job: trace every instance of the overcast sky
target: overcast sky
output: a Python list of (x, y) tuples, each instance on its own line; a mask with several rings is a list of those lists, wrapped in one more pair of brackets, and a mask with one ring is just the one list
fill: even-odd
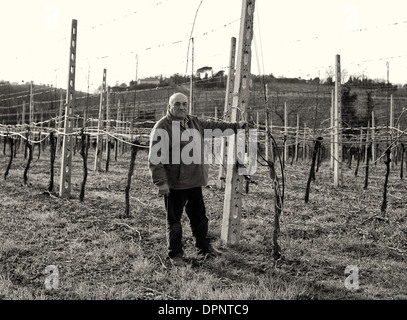
[[(227, 70), (231, 37), (239, 38), (239, 31), (242, 0), (155, 0), (79, 1), (13, 0), (2, 6), (0, 14), (1, 54), (0, 65), (0, 79), (21, 83), (31, 81), (66, 88), (68, 73), (70, 28), (72, 19), (78, 20), (76, 89), (86, 91), (89, 77), (90, 91), (94, 90), (101, 84), (103, 68), (107, 68), (107, 81), (109, 85), (127, 83), (136, 77), (141, 78), (153, 76), (191, 73), (192, 44), (188, 51), (189, 40), (196, 11), (199, 7), (193, 32), (194, 44), (194, 70), (204, 66), (210, 66), (216, 71)], [(388, 61), (390, 82), (407, 84), (407, 2), (400, 0), (374, 1), (361, 0), (347, 1), (309, 0), (305, 1), (295, 0), (276, 1), (272, 0), (256, 0), (254, 21), (255, 39), (253, 43), (252, 72), (256, 74), (272, 73), (276, 76), (311, 78), (319, 77), (326, 78), (326, 70), (334, 65), (335, 55), (340, 54), (342, 67), (350, 75), (363, 75), (386, 80)]]

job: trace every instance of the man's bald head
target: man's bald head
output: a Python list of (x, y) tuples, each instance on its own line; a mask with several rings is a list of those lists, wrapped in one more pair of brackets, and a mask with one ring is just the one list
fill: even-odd
[(188, 100), (187, 96), (182, 93), (174, 93), (169, 99), (169, 103), (168, 108), (170, 112), (175, 118), (179, 119), (183, 119), (186, 117), (188, 110)]
[(174, 93), (169, 99), (169, 104), (172, 108), (176, 102), (180, 102), (182, 105), (184, 102), (188, 103), (188, 98), (182, 93)]

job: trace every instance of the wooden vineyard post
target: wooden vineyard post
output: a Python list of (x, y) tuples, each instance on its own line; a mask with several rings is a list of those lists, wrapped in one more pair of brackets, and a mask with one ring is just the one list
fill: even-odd
[[(396, 152), (396, 156), (395, 154), (396, 162), (400, 157), (400, 150), (401, 144), (398, 139), (399, 138), (396, 138), (395, 142), (396, 146), (395, 144)], [(397, 131), (398, 133), (402, 132), (400, 130), (400, 123), (398, 123), (397, 126)], [(400, 166), (402, 166), (402, 160), (400, 163)], [(400, 143), (400, 148), (399, 146)], [(397, 165), (397, 161), (396, 163)]]
[(25, 125), (26, 111), (25, 101), (23, 101), (22, 110), (22, 123), (20, 123), (24, 126)]
[[(268, 160), (274, 161), (273, 150), (273, 148), (270, 142), (270, 137), (268, 133), (270, 133), (271, 136), (273, 130), (272, 125), (272, 114), (271, 109), (266, 115), (265, 119), (266, 129), (266, 133), (265, 152), (265, 158), (268, 162)], [(266, 102), (268, 106), (269, 96), (269, 91), (268, 84), (266, 84)], [(271, 146), (270, 148), (268, 147)]]
[(294, 158), (297, 163), (298, 160), (298, 153), (299, 137), (299, 130), (300, 122), (299, 113), (297, 113), (297, 121), (296, 130), (295, 147), (295, 153)]
[(306, 127), (307, 129), (306, 125), (306, 122), (304, 122), (303, 139), (303, 146), (302, 151), (303, 149), (302, 156), (302, 160), (303, 162), (306, 158)]
[(96, 141), (96, 151), (95, 158), (94, 171), (100, 171), (101, 169), (101, 164), (103, 149), (103, 134), (101, 138), (100, 130), (104, 127), (103, 123), (104, 117), (105, 95), (106, 87), (106, 69), (103, 69), (103, 75), (101, 92), (100, 101), (99, 112), (98, 125)]
[[(235, 77), (235, 72), (236, 38), (232, 37), (230, 41), (229, 69), (229, 74), (227, 78), (226, 88), (225, 103), (223, 111), (225, 121), (230, 121), (230, 113), (232, 109), (232, 97), (234, 85)], [(220, 140), (221, 140), (219, 156), (220, 157), (219, 162), (220, 160), (218, 175), (218, 188), (220, 189), (224, 188), (225, 184), (225, 180), (226, 172), (225, 163), (226, 153), (225, 138), (221, 137)], [(218, 153), (215, 154), (218, 155)]]
[(287, 144), (288, 136), (288, 120), (287, 105), (285, 101), (284, 106), (284, 163), (284, 168), (286, 164), (288, 159), (288, 148)]
[(110, 114), (109, 95), (109, 89), (110, 88), (106, 87), (106, 143), (106, 162), (105, 171), (108, 172), (110, 159), (110, 135), (109, 137), (111, 123), (110, 122)]
[(259, 130), (259, 113), (260, 112), (256, 111), (256, 126)]
[(334, 186), (337, 187), (342, 186), (343, 181), (342, 172), (342, 122), (341, 99), (341, 74), (340, 59), (340, 55), (336, 55), (335, 68), (335, 77), (336, 75), (335, 84), (335, 92), (334, 115), (334, 125), (333, 129), (334, 137)]
[(115, 160), (117, 161), (118, 150), (120, 149), (121, 143), (121, 130), (122, 126), (121, 121), (121, 115), (120, 102), (120, 98), (117, 103), (117, 109), (116, 128), (116, 137), (120, 137), (118, 138), (116, 138), (115, 147), (114, 152), (115, 150)]
[(190, 40), (192, 43), (192, 48), (191, 53), (192, 51), (191, 64), (191, 69), (190, 88), (190, 97), (189, 110), (189, 114), (194, 115), (195, 115), (196, 112), (194, 104), (194, 78), (193, 80), (194, 72), (194, 40), (193, 36)]
[(27, 145), (31, 144), (30, 143), (31, 137), (33, 131), (34, 125), (34, 94), (33, 83), (31, 80), (30, 87), (29, 106), (29, 129), (27, 137)]
[[(363, 136), (363, 128), (361, 125), (360, 129), (359, 144), (359, 146), (357, 150), (357, 163), (355, 171), (355, 176), (357, 176), (359, 168), (360, 163), (362, 159), (362, 154)], [(349, 167), (350, 169), (350, 165), (349, 163)]]
[[(251, 62), (251, 44), (253, 36), (253, 24), (255, 0), (242, 0), (242, 11), (237, 58), (233, 96), (231, 114), (231, 122), (237, 122), (243, 116), (245, 116), (246, 107), (249, 101), (249, 89)], [(225, 192), (221, 237), (222, 241), (228, 244), (237, 243), (240, 239), (240, 226), (242, 201), (241, 197), (242, 191), (242, 177), (238, 175), (236, 159), (236, 148), (234, 148), (231, 156), (229, 152), (226, 169)], [(236, 137), (233, 137), (234, 143), (236, 147), (237, 143)], [(232, 156), (233, 162), (228, 158)]]
[[(133, 139), (133, 116), (130, 120), (129, 116), (126, 121), (127, 122), (128, 122), (128, 126), (127, 126), (128, 128), (128, 134), (126, 131), (126, 135), (131, 138), (130, 139), (129, 141), (131, 144), (134, 140)], [(127, 150), (127, 145), (126, 148)], [(127, 123), (125, 124), (127, 125)]]
[[(230, 113), (232, 109), (232, 101), (231, 97), (233, 93), (234, 88), (235, 70), (235, 64), (236, 42), (236, 38), (232, 36), (231, 41), (230, 53), (229, 64), (229, 74), (227, 79), (225, 100), (224, 109), (225, 121), (230, 121)], [(218, 188), (224, 188), (224, 184), (226, 173), (225, 165), (226, 161), (225, 162), (226, 153), (225, 142), (225, 138), (221, 138), (220, 156), (220, 162), (218, 174)]]
[(394, 110), (393, 99), (393, 95), (390, 95), (390, 117), (389, 121), (390, 131), (390, 137), (391, 141), (388, 143), (388, 147), (392, 148), (391, 149), (390, 156), (390, 169), (393, 169), (394, 167), (394, 153), (395, 147), (392, 146), (394, 131)]
[(266, 112), (265, 117), (265, 152), (264, 150), (265, 156), (265, 160), (268, 161), (269, 159), (269, 137), (267, 133), (269, 131), (271, 132), (269, 124), (269, 119), (271, 111), (270, 112)]
[(330, 125), (331, 129), (330, 140), (330, 167), (332, 171), (334, 167), (334, 132), (333, 134), (334, 128), (334, 90), (332, 90), (331, 93), (331, 99), (330, 118)]
[[(22, 110), (22, 119), (21, 123), (24, 130), (25, 129), (26, 111), (25, 101), (23, 101)], [(21, 151), (21, 148), (22, 150), (24, 144), (22, 142), (19, 147)]]
[(34, 99), (33, 88), (33, 84), (31, 81), (30, 86), (30, 92), (29, 109), (29, 125), (32, 126), (34, 121)]
[(58, 123), (57, 129), (58, 127), (57, 144), (57, 151), (60, 152), (61, 148), (61, 138), (62, 138), (60, 133), (62, 128), (62, 124), (63, 110), (63, 98), (61, 94), (60, 101)]
[(372, 126), (371, 130), (372, 130), (371, 134), (372, 144), (372, 162), (375, 162), (376, 160), (376, 149), (375, 132), (375, 114), (373, 109), (372, 114)]
[(73, 126), (73, 122), (72, 118), (75, 99), (75, 78), (76, 68), (77, 26), (77, 20), (72, 20), (71, 35), (70, 47), (69, 64), (68, 89), (66, 96), (65, 116), (64, 123), (64, 132), (61, 159), (61, 164), (60, 187), (59, 194), (61, 198), (69, 198), (71, 193), (71, 177), (72, 151), (72, 142), (73, 140), (71, 135)]
[(369, 138), (370, 125), (370, 121), (368, 121), (367, 129), (366, 134), (365, 152), (365, 162), (364, 160), (365, 165), (368, 165), (369, 161), (368, 160), (369, 152), (368, 154), (369, 142), (370, 136)]
[[(125, 141), (127, 134), (127, 124), (125, 115), (123, 112), (122, 117), (122, 134), (121, 139), (123, 139)], [(125, 144), (122, 140), (121, 147), (121, 153), (119, 154), (123, 155), (125, 150)]]
[(257, 132), (260, 132), (260, 116), (258, 110), (256, 113), (256, 124)]

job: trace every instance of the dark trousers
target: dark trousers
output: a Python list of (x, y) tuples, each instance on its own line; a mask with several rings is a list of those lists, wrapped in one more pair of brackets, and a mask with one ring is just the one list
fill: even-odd
[(167, 216), (167, 235), (168, 253), (169, 257), (182, 256), (183, 254), (182, 241), (182, 231), (181, 218), (184, 208), (189, 219), (192, 233), (195, 238), (195, 246), (199, 249), (206, 249), (209, 245), (209, 239), (207, 239), (208, 229), (208, 219), (206, 216), (206, 211), (201, 187), (181, 190), (170, 190), (170, 194), (164, 197)]

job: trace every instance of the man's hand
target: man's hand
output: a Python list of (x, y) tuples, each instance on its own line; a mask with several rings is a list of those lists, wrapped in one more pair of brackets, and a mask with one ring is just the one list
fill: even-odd
[(246, 129), (248, 128), (248, 124), (247, 121), (239, 121), (238, 124), (238, 129)]
[(163, 196), (168, 196), (170, 192), (169, 188), (167, 184), (164, 184), (164, 185), (157, 187), (159, 188), (158, 193), (158, 195)]

